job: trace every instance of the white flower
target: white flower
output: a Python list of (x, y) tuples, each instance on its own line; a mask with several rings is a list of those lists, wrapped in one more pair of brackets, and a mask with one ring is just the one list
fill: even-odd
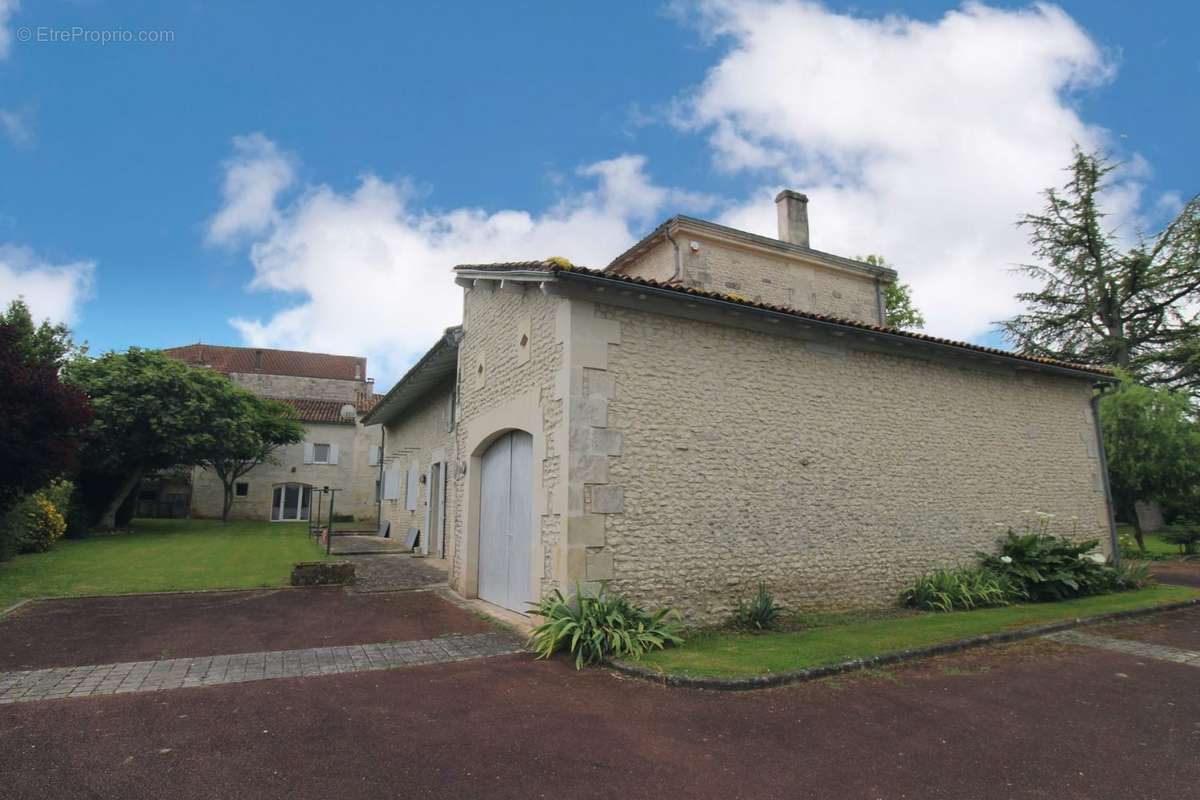
[(1000, 557), (1000, 562), (1007, 564), (1011, 564), (1013, 560), (1012, 558), (1006, 555)]
[(1102, 565), (1106, 563), (1108, 559), (1102, 553), (1094, 552), (1085, 555), (1084, 557), (1096, 564)]

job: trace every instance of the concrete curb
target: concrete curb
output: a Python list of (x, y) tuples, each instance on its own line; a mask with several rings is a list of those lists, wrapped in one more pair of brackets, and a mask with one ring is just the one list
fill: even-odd
[(1200, 606), (1200, 597), (1190, 600), (1067, 620), (998, 633), (970, 637), (921, 648), (893, 652), (871, 657), (850, 660), (791, 672), (741, 678), (695, 677), (667, 673), (622, 661), (606, 661), (605, 666), (624, 675), (670, 687), (727, 691), (744, 691), (771, 688), (810, 681), (830, 676), (962, 651), (984, 646), (1023, 640), (1078, 627)]

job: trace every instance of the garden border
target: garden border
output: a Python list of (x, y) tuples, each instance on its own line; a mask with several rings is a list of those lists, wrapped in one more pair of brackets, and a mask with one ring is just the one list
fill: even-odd
[(195, 589), (168, 590), (141, 592), (123, 592), (96, 594), (35, 596), (22, 599), (7, 607), (0, 609), (0, 620), (28, 604), (45, 601), (118, 598), (127, 597), (225, 593), (246, 592), (271, 592), (285, 590), (310, 589), (343, 589), (347, 586), (338, 583), (313, 586), (301, 586), (285, 585), (269, 587), (262, 587)]
[(821, 678), (967, 650), (983, 646), (1023, 640), (1078, 627), (1200, 606), (1200, 597), (1144, 608), (1131, 609), (1033, 626), (1010, 631), (964, 638), (922, 648), (896, 651), (875, 656), (850, 660), (789, 672), (739, 678), (699, 677), (681, 675), (648, 668), (624, 661), (607, 660), (604, 665), (624, 675), (669, 687), (726, 691), (746, 691), (771, 688), (811, 681)]

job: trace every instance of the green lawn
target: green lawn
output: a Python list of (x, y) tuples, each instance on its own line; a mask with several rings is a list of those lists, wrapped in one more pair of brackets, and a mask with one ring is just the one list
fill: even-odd
[(0, 611), (20, 599), (41, 596), (61, 596), (201, 589), (270, 587), (288, 585), (292, 565), (297, 561), (322, 559), (325, 553), (307, 536), (308, 523), (231, 522), (224, 524), (218, 521), (135, 519), (132, 532), (77, 540), (62, 540), (48, 553), (21, 555), (0, 565)]
[[(1181, 552), (1179, 546), (1165, 541), (1159, 534), (1148, 533), (1144, 535), (1144, 539), (1148, 553), (1156, 556), (1180, 556)], [(1133, 529), (1131, 525), (1118, 525), (1118, 534), (1133, 537)]]
[(1192, 588), (1160, 585), (1140, 590), (1055, 603), (1025, 604), (966, 612), (938, 613), (898, 613), (885, 618), (863, 619), (861, 615), (828, 616), (821, 626), (793, 632), (754, 634), (727, 632), (702, 633), (679, 647), (650, 653), (641, 660), (646, 667), (691, 676), (742, 677), (794, 671), (815, 666), (931, 645), (962, 638), (1067, 619), (1162, 604), (1200, 597), (1200, 591)]

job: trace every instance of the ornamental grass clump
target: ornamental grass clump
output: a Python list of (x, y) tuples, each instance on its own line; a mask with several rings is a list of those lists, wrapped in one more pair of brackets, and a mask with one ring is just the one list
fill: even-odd
[(1011, 592), (1009, 582), (1000, 574), (982, 567), (958, 567), (934, 570), (920, 577), (900, 594), (901, 605), (922, 610), (945, 612), (1008, 605)]
[(731, 621), (733, 627), (747, 630), (758, 631), (774, 630), (779, 627), (783, 611), (782, 607), (776, 604), (773, 595), (768, 589), (764, 581), (759, 580), (755, 593), (748, 602), (741, 601)]
[(547, 658), (562, 650), (574, 655), (576, 669), (612, 658), (639, 659), (646, 651), (662, 648), (668, 644), (679, 645), (684, 641), (679, 634), (679, 614), (670, 608), (662, 608), (652, 614), (601, 586), (595, 596), (584, 595), (577, 586), (575, 595), (567, 599), (556, 589), (536, 603), (530, 603), (533, 613), (545, 620), (533, 629), (527, 646), (540, 658)]

